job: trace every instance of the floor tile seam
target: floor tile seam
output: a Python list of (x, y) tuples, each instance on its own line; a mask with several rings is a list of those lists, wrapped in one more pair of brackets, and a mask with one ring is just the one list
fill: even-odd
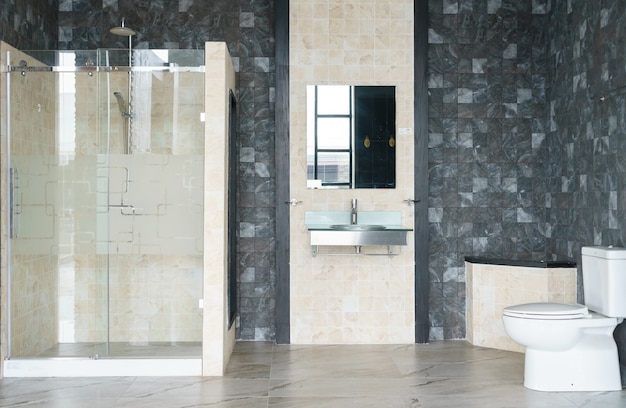
[[(136, 402), (140, 403), (153, 402), (158, 402), (158, 406), (168, 406), (167, 403), (182, 402), (187, 406), (199, 407), (202, 406), (214, 406), (214, 404), (220, 404), (224, 402), (245, 401), (250, 401), (252, 400), (269, 402), (269, 396), (251, 396), (229, 395), (212, 395), (210, 396), (188, 396), (162, 397), (156, 396), (148, 398), (126, 397), (116, 398), (116, 403), (129, 402)], [(91, 399), (95, 401), (107, 401), (104, 399)], [(66, 401), (73, 401), (73, 399), (69, 399)], [(123, 405), (126, 406), (135, 406), (133, 405)], [(113, 407), (119, 405), (110, 405)]]
[[(518, 400), (531, 401), (535, 398), (527, 398), (528, 395), (521, 393), (512, 393), (508, 391), (488, 392), (481, 392), (481, 393), (472, 391), (460, 392), (449, 392), (439, 391), (441, 392), (419, 393), (414, 393), (411, 395), (423, 398), (435, 398), (444, 397), (450, 399), (455, 399), (459, 398), (466, 399), (507, 398), (509, 398)], [(537, 400), (545, 401), (549, 395), (547, 393)], [(572, 404), (570, 403), (572, 402), (564, 400), (560, 402)], [(558, 408), (562, 408), (560, 404)]]
[[(497, 369), (499, 368), (497, 364), (470, 363), (439, 362), (414, 362), (411, 364), (416, 367), (441, 367), (452, 368), (456, 367), (465, 368), (471, 368), (475, 367), (482, 370), (493, 369)], [(513, 362), (509, 362), (506, 364), (502, 363), (502, 368), (511, 369), (517, 369), (523, 367), (523, 363), (518, 364)], [(402, 364), (401, 367), (407, 368), (410, 364)]]
[[(85, 398), (93, 398), (95, 391), (100, 392), (102, 387), (108, 394), (105, 398), (118, 398), (126, 394), (138, 377), (121, 377), (121, 379), (99, 383), (97, 381), (107, 380), (113, 377), (90, 377), (95, 382), (85, 381), (85, 377), (25, 377), (23, 378), (16, 378), (20, 383), (14, 383), (8, 387), (23, 387), (22, 383), (27, 383), (33, 380), (43, 379), (46, 382), (40, 382), (36, 385), (46, 384), (52, 386), (34, 389), (31, 387), (27, 390), (22, 391), (18, 394), (10, 395), (1, 395), (0, 399), (0, 403), (12, 399), (19, 399), (30, 398), (29, 401), (48, 400), (56, 399), (56, 394), (60, 392), (67, 392), (71, 393), (70, 397), (75, 398), (83, 398), (81, 394), (85, 392)], [(71, 383), (72, 378), (81, 383)], [(54, 384), (60, 380), (64, 384)], [(118, 389), (111, 389), (114, 387), (121, 387)], [(50, 380), (56, 382), (51, 384)]]
[[(320, 399), (334, 399), (338, 398), (347, 399), (374, 399), (379, 398), (383, 399), (394, 398), (408, 398), (419, 397), (422, 395), (416, 394), (407, 388), (406, 390), (401, 390), (397, 389), (381, 391), (363, 392), (356, 394), (355, 392), (345, 391), (332, 392), (328, 390), (310, 390), (304, 391), (299, 389), (297, 393), (290, 391), (284, 392), (269, 390), (268, 398), (273, 399), (277, 398)], [(446, 397), (446, 394), (441, 395)]]
[[(406, 376), (405, 378), (415, 379), (430, 380), (470, 380), (474, 381), (479, 380), (484, 376), (477, 373), (472, 374), (474, 375), (456, 376), (444, 375), (440, 375), (418, 376), (420, 375)], [(513, 375), (509, 376), (500, 376), (496, 378), (489, 377), (487, 381), (497, 384), (504, 383), (508, 384), (513, 381), (518, 382), (521, 384), (523, 383), (523, 378), (518, 375)]]
[(36, 406), (58, 406), (58, 402), (62, 402), (71, 406), (75, 406), (71, 402), (88, 402), (92, 406), (94, 402), (98, 403), (107, 402), (107, 406), (114, 407), (118, 405), (119, 401), (124, 399), (135, 400), (137, 398), (126, 398), (117, 396), (97, 397), (87, 395), (83, 396), (77, 396), (59, 397), (55, 395), (48, 398), (32, 399), (27, 400), (10, 398), (3, 399), (0, 406), (5, 407)]
[[(420, 375), (416, 373), (412, 373), (408, 374), (402, 374), (395, 376), (353, 376), (304, 376), (300, 375), (284, 376), (270, 374), (269, 380), (293, 381), (312, 380), (332, 380), (343, 381), (366, 380), (391, 380), (395, 381), (400, 380), (448, 380), (472, 380), (476, 379), (476, 374), (456, 375), (439, 376), (425, 375)], [(511, 374), (513, 375), (499, 375), (497, 380), (494, 382), (507, 384), (513, 381), (519, 381), (521, 384), (522, 380), (519, 375)], [(265, 379), (268, 377), (258, 378), (259, 379)]]
[(269, 380), (272, 381), (310, 381), (314, 380), (317, 381), (321, 380), (344, 381), (371, 380), (375, 380), (379, 381), (386, 380), (398, 381), (407, 379), (412, 377), (402, 376), (393, 377), (367, 376), (302, 376), (291, 376), (287, 377), (270, 377)]
[[(162, 394), (157, 392), (148, 394), (134, 394), (114, 397), (119, 398), (143, 401), (156, 399), (159, 400), (184, 399), (247, 399), (252, 399), (269, 398), (269, 386), (265, 390), (254, 392), (230, 391), (200, 392), (195, 395), (182, 393), (170, 393)], [(92, 396), (85, 396), (85, 398), (98, 399)]]
[(226, 378), (222, 377), (217, 379), (219, 382), (221, 379), (229, 381), (229, 385), (235, 386), (239, 386), (243, 384), (260, 384), (260, 388), (261, 387), (266, 384), (268, 387), (271, 380), (269, 377), (257, 378), (245, 378), (247, 377), (240, 378), (236, 378), (230, 377)]
[[(477, 378), (477, 374), (472, 375), (454, 375), (442, 376), (420, 375), (407, 375), (403, 377), (408, 379), (415, 380), (442, 380), (461, 381), (468, 380), (475, 381)], [(524, 381), (518, 376), (510, 375), (512, 376), (498, 376), (497, 380), (494, 380), (494, 383), (499, 384), (508, 384), (512, 382), (519, 382), (520, 384)]]
[[(486, 399), (506, 398), (509, 397), (513, 399), (516, 398), (504, 393), (499, 394), (451, 394), (432, 394), (414, 395), (415, 398), (419, 398), (423, 402), (427, 403), (433, 401), (439, 402), (443, 398), (450, 403), (449, 407), (457, 407), (460, 405), (456, 405), (459, 401), (463, 402), (463, 406), (476, 406), (471, 403), (480, 402)], [(533, 399), (521, 399), (521, 398), (514, 400), (521, 405), (506, 404), (504, 406), (512, 408), (526, 408), (538, 406), (554, 406), (560, 408), (596, 408), (596, 406), (590, 406), (585, 404), (581, 405), (565, 400), (561, 399), (558, 401), (550, 401), (550, 405), (542, 403), (549, 401), (547, 398), (542, 397), (539, 404), (535, 404)], [(613, 408), (610, 404), (603, 408)], [(481, 405), (481, 407), (487, 407), (487, 405)]]
[(207, 382), (205, 377), (198, 377), (201, 381), (188, 385), (175, 387), (170, 390), (165, 390), (161, 387), (155, 390), (151, 389), (145, 392), (132, 394), (128, 396), (143, 398), (147, 396), (151, 398), (153, 390), (156, 395), (161, 395), (167, 398), (173, 396), (178, 397), (186, 392), (191, 386), (192, 392), (196, 392), (208, 397), (244, 397), (248, 398), (265, 397), (268, 395), (268, 391), (270, 387), (270, 378), (256, 378), (252, 379), (248, 378), (236, 378), (214, 377)]
[[(309, 403), (317, 401), (324, 402), (332, 401), (343, 403), (338, 406), (347, 407), (358, 407), (355, 405), (343, 405), (346, 403), (354, 403), (358, 402), (365, 403), (368, 407), (372, 407), (372, 402), (389, 403), (396, 403), (400, 401), (405, 402), (413, 402), (417, 396), (409, 395), (379, 396), (336, 396), (318, 395), (316, 396), (274, 396), (268, 398), (268, 403), (272, 406), (277, 403), (288, 401), (293, 401)], [(382, 407), (391, 406), (389, 405), (379, 405)], [(313, 406), (311, 405), (306, 405), (306, 407)], [(401, 406), (408, 406), (404, 404)], [(394, 404), (393, 406), (398, 406)]]
[(269, 380), (272, 378), (268, 375), (250, 375), (248, 376), (240, 374), (235, 374), (234, 376), (232, 375), (222, 377), (225, 379), (236, 380)]
[(322, 384), (325, 382), (329, 382), (333, 384), (340, 384), (344, 383), (349, 386), (360, 383), (369, 383), (376, 384), (391, 383), (395, 385), (406, 386), (412, 386), (414, 383), (413, 379), (404, 377), (390, 378), (392, 377), (290, 377), (286, 378), (270, 378), (270, 389), (277, 387), (282, 388), (297, 384), (316, 384)]
[(500, 356), (495, 356), (493, 357), (488, 357), (482, 358), (470, 359), (462, 361), (458, 361), (458, 363), (463, 363), (467, 364), (483, 362), (494, 361), (502, 360), (504, 361), (508, 359), (510, 359), (510, 357)]
[[(438, 395), (461, 396), (465, 395), (478, 396), (500, 395), (510, 393), (510, 389), (505, 389), (508, 387), (520, 387), (516, 391), (526, 392), (530, 391), (523, 387), (523, 380), (513, 379), (493, 380), (487, 385), (475, 383), (475, 377), (459, 378), (458, 379), (447, 377), (428, 377), (426, 378), (412, 378), (418, 381), (410, 384), (411, 389), (418, 391), (416, 395)], [(430, 388), (442, 386), (447, 389), (441, 391)], [(461, 389), (462, 385), (471, 386), (471, 389)], [(475, 390), (476, 386), (482, 386), (482, 390)], [(504, 387), (495, 390), (494, 387)], [(458, 392), (453, 389), (458, 387)]]

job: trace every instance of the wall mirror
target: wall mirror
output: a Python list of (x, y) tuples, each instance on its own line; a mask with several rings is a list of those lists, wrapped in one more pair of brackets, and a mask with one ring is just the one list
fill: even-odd
[(394, 86), (309, 85), (307, 89), (307, 187), (312, 188), (395, 188), (396, 150), (396, 107)]

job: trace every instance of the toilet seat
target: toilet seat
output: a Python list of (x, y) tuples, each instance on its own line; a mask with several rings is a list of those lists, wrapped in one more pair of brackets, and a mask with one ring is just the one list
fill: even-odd
[(504, 316), (527, 319), (552, 320), (571, 320), (591, 317), (587, 306), (576, 304), (548, 303), (530, 303), (506, 307), (503, 311)]

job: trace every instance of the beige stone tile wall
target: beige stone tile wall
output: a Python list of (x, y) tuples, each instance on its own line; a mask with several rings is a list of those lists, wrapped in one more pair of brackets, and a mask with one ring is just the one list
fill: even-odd
[(124, 256), (115, 256), (111, 259), (109, 312), (110, 316), (110, 340), (138, 344), (153, 342), (180, 342), (193, 341), (198, 342), (202, 340), (202, 311), (198, 305), (198, 300), (202, 298), (202, 256), (177, 256), (164, 253), (160, 255)]
[(504, 330), (502, 319), (503, 309), (508, 306), (526, 303), (541, 302), (576, 303), (577, 293), (577, 275), (576, 268), (538, 268), (500, 265), (479, 264), (466, 262), (467, 296), (467, 339), (471, 344), (504, 350), (524, 352), (524, 348), (510, 339)]
[(205, 144), (204, 191), (204, 286), (203, 335), (203, 376), (222, 376), (235, 344), (235, 327), (228, 328), (227, 283), (228, 264), (227, 260), (228, 194), (228, 158), (229, 112), (229, 90), (235, 91), (235, 74), (230, 55), (225, 43), (209, 42), (205, 47), (206, 81), (205, 90), (206, 124), (205, 139), (210, 142)]
[[(296, 0), (290, 2), (290, 195), (303, 203), (291, 208), (290, 220), (291, 342), (298, 344), (414, 343), (414, 268), (413, 233), (408, 233), (408, 246), (402, 246), (399, 256), (333, 255), (312, 256), (309, 233), (304, 224), (304, 212), (308, 210), (349, 210), (351, 198), (357, 198), (361, 211), (401, 211), (404, 226), (413, 226), (413, 209), (402, 201), (413, 197), (413, 134), (397, 135), (396, 189), (310, 190), (306, 188), (306, 85), (396, 85), (397, 127), (413, 129), (413, 0), (378, 0), (320, 1)], [(364, 252), (381, 250), (381, 248), (364, 248)], [(353, 248), (340, 247), (339, 251), (353, 251)], [(320, 247), (321, 251), (338, 251)]]

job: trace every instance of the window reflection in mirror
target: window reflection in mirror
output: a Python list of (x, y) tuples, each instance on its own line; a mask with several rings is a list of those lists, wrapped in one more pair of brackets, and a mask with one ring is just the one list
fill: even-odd
[(395, 86), (383, 86), (313, 85), (307, 87), (307, 182), (309, 188), (395, 188), (395, 152), (396, 148), (395, 133)]

